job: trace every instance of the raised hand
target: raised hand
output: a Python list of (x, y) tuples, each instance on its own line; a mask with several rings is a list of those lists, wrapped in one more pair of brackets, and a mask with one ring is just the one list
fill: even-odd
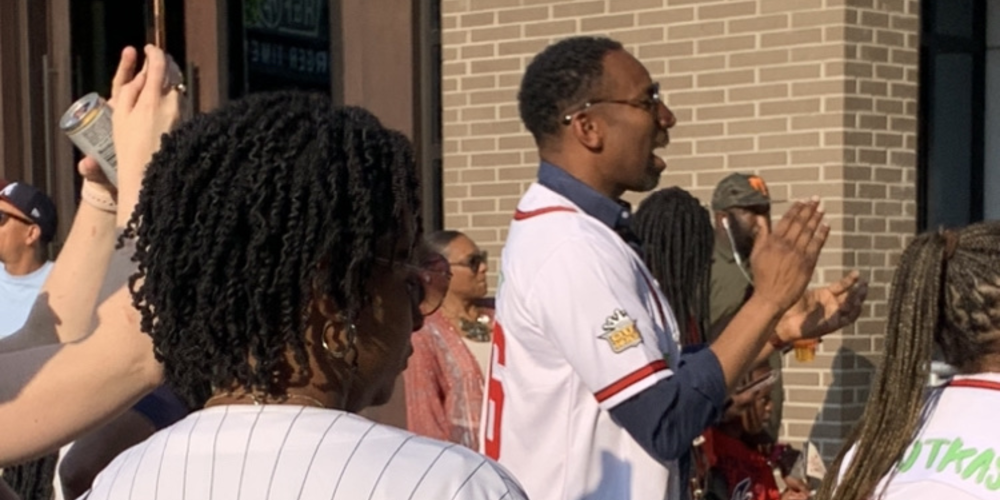
[(856, 270), (843, 277), (840, 281), (823, 288), (808, 290), (782, 317), (776, 329), (779, 337), (786, 342), (802, 339), (815, 338), (834, 332), (854, 322), (860, 315), (868, 289), (867, 283)]
[(814, 271), (818, 256), (829, 233), (829, 227), (821, 223), (824, 213), (818, 206), (818, 201), (814, 200), (806, 202), (796, 202), (784, 216), (773, 231), (769, 230), (764, 217), (758, 216), (758, 234), (751, 257), (751, 265), (754, 277), (754, 295), (773, 304), (780, 311), (784, 312), (800, 299)]
[(113, 125), (115, 146), (118, 160), (119, 192), (119, 224), (126, 222), (137, 199), (145, 169), (155, 152), (159, 149), (162, 136), (174, 128), (180, 122), (183, 96), (174, 86), (164, 85), (167, 80), (167, 72), (170, 65), (169, 57), (160, 49), (148, 44), (144, 50), (146, 58), (145, 66), (138, 74), (132, 75), (126, 62), (130, 49), (123, 51), (122, 62), (113, 82), (112, 97), (114, 104)]

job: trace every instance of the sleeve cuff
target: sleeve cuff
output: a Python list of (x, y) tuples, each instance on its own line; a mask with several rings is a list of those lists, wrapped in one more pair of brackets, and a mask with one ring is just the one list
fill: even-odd
[(679, 369), (689, 372), (692, 388), (705, 396), (712, 403), (720, 414), (728, 397), (723, 370), (717, 357), (711, 349), (703, 349), (694, 353), (682, 355)]

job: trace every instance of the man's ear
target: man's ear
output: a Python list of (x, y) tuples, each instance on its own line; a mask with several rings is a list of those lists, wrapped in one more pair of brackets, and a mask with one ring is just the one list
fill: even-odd
[(26, 246), (32, 246), (36, 244), (41, 242), (41, 237), (42, 235), (40, 227), (36, 224), (31, 224), (28, 228), (25, 242)]
[(570, 132), (578, 142), (588, 149), (596, 151), (603, 150), (604, 131), (605, 124), (586, 111), (580, 111), (575, 116), (569, 126)]

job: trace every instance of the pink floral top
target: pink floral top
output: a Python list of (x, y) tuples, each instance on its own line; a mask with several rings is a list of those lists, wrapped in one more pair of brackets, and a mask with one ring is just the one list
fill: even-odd
[[(483, 397), (484, 377), (478, 362), (463, 341), (463, 333), (438, 311), (425, 319), (424, 326), (412, 336), (413, 353), (404, 374), (408, 429), (414, 433), (460, 444), (474, 450), (478, 449), (480, 415)], [(492, 318), (492, 311), (487, 311), (488, 315)]]

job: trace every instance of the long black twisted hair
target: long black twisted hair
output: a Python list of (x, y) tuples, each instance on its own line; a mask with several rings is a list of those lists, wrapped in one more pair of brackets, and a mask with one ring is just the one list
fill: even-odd
[[(248, 391), (281, 396), (289, 351), (303, 371), (308, 369), (303, 329), (314, 292), (331, 297), (342, 311), (356, 312), (370, 302), (368, 285), (377, 246), (404, 236), (412, 238), (411, 249), (420, 237), (420, 206), (415, 165), (410, 143), (402, 134), (384, 128), (374, 116), (359, 107), (335, 107), (328, 97), (300, 92), (259, 93), (192, 120), (163, 138), (162, 147), (149, 164), (139, 201), (123, 237), (135, 239), (138, 270), (129, 283), (142, 318), (141, 329), (152, 336), (157, 358), (163, 362), (168, 382), (192, 408), (200, 408), (215, 389), (241, 387)], [(414, 227), (401, 227), (410, 220)]]

